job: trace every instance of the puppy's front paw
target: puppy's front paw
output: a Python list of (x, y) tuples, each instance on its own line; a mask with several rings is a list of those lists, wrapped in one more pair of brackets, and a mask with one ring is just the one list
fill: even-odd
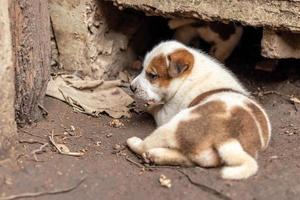
[(129, 148), (133, 151), (138, 154), (141, 154), (142, 153), (141, 150), (142, 139), (141, 139), (137, 137), (132, 137), (128, 139), (127, 140), (127, 144)]
[(148, 163), (152, 163), (155, 161), (151, 160), (151, 156), (150, 156), (149, 152), (144, 152), (142, 155), (143, 160), (144, 162), (150, 164)]
[(162, 151), (158, 148), (154, 148), (156, 149), (151, 149), (148, 151), (143, 153), (142, 155), (144, 162), (149, 163), (161, 164), (161, 162), (160, 158), (162, 157), (161, 152)]

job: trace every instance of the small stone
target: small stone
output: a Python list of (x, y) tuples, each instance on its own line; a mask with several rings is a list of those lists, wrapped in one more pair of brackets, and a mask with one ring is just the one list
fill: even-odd
[(70, 129), (73, 133), (75, 131), (75, 127), (72, 125), (71, 124)]
[(112, 137), (112, 135), (113, 134), (109, 133), (107, 134), (106, 135), (107, 139), (108, 138)]
[(117, 119), (113, 119), (113, 120), (109, 122), (109, 126), (116, 128), (119, 128), (125, 125), (121, 122), (121, 121)]
[(164, 175), (162, 174), (159, 179), (159, 181), (161, 185), (162, 186), (167, 188), (171, 188), (172, 184), (171, 186), (171, 179), (169, 179)]
[(112, 148), (115, 150), (119, 150), (123, 147), (121, 145), (117, 144)]
[(278, 159), (278, 156), (276, 155), (272, 156), (271, 155), (270, 159)]
[(101, 146), (102, 142), (101, 141), (97, 141), (96, 144), (96, 146)]
[(13, 183), (12, 178), (6, 176), (4, 179), (4, 183), (7, 185), (12, 185)]

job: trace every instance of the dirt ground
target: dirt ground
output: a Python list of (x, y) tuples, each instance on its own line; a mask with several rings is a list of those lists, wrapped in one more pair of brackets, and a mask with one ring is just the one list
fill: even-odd
[[(189, 168), (155, 168), (143, 167), (140, 160), (124, 146), (126, 139), (132, 136), (146, 137), (155, 127), (152, 118), (146, 114), (133, 114), (132, 118), (119, 120), (125, 125), (117, 128), (113, 127), (110, 123), (112, 119), (104, 115), (99, 118), (95, 118), (82, 114), (74, 112), (71, 107), (57, 100), (48, 97), (45, 101), (45, 107), (50, 114), (45, 119), (36, 124), (19, 130), (17, 139), (18, 143), (15, 152), (16, 158), (0, 162), (0, 199), (7, 196), (31, 192), (51, 192), (59, 194), (48, 194), (38, 197), (38, 199), (112, 199), (123, 199), (127, 200), (146, 199), (229, 199), (257, 200), (270, 199), (276, 200), (291, 199), (300, 199), (300, 105), (290, 100), (291, 94), (300, 97), (300, 69), (292, 62), (282, 62), (280, 68), (272, 73), (263, 73), (253, 70), (253, 59), (242, 59), (245, 64), (233, 60), (230, 65), (232, 69), (260, 102), (264, 105), (271, 119), (273, 130), (271, 142), (269, 148), (258, 157), (259, 167), (258, 174), (244, 181), (226, 181), (221, 179), (219, 175), (219, 169)], [(53, 132), (56, 143), (65, 144), (71, 151), (82, 152), (84, 156), (76, 157), (59, 154), (50, 143), (40, 153), (34, 154), (34, 150), (38, 150), (44, 143), (49, 143), (48, 137)], [(172, 184), (171, 188), (162, 187), (158, 180), (162, 174), (171, 180)]]

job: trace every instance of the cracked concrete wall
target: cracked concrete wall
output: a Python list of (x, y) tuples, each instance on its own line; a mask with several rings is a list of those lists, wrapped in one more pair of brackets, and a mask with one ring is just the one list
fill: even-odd
[(0, 8), (0, 30), (1, 28), (0, 37), (0, 103), (0, 160), (6, 157), (11, 145), (11, 138), (16, 134), (15, 113), (14, 109), (15, 93), (14, 81), (15, 79), (13, 60), (12, 40), (12, 34), (10, 28), (9, 8), (9, 4), (10, 0), (2, 0)]
[(277, 32), (273, 30), (264, 29), (263, 34), (263, 36), (261, 44), (262, 49), (261, 52), (262, 56), (269, 58), (278, 59), (287, 58), (291, 58), (300, 59), (300, 34), (287, 32)]
[(113, 0), (115, 5), (116, 5), (120, 8), (132, 8), (138, 10), (143, 11), (149, 15), (156, 15), (173, 18), (176, 17), (197, 18), (207, 21), (224, 21), (222, 22), (233, 21), (240, 22), (241, 24), (256, 27), (264, 27), (264, 32), (262, 40), (262, 49), (261, 54), (266, 57), (271, 58), (300, 58), (300, 44), (299, 40), (300, 32), (300, 0), (245, 0), (241, 1), (233, 0), (216, 0), (212, 1), (208, 0), (185, 0), (187, 1), (178, 0)]
[(236, 21), (246, 25), (257, 27), (262, 27), (262, 26), (280, 30), (287, 30), (295, 32), (300, 32), (300, 0), (244, 0), (240, 1), (234, 0), (213, 0), (215, 1), (207, 0), (184, 0), (186, 1), (178, 0), (112, 0), (121, 7), (128, 7), (143, 11), (151, 15), (158, 15), (168, 17), (190, 17), (202, 19), (208, 21)]
[(134, 54), (128, 47), (129, 39), (134, 31), (128, 29), (126, 30), (121, 28), (130, 20), (135, 20), (129, 16), (125, 16), (129, 19), (122, 18), (124, 14), (114, 7), (113, 7), (111, 2), (107, 2), (95, 0), (63, 0), (50, 0), (50, 12), (54, 34), (58, 49), (59, 64), (62, 69), (69, 71), (79, 71), (96, 79), (105, 79), (116, 75), (134, 59)]

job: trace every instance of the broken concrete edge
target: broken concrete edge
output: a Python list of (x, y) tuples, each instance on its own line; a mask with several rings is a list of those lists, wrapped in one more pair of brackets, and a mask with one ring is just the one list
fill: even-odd
[(246, 0), (242, 1), (235, 1), (231, 0), (227, 1), (193, 0), (182, 1), (182, 0), (167, 1), (155, 0), (112, 0), (119, 9), (130, 8), (137, 10), (142, 11), (148, 15), (168, 17), (169, 18), (195, 18), (207, 21), (220, 21), (225, 22), (233, 21), (238, 22), (244, 25), (256, 27), (263, 27), (270, 28), (274, 30), (278, 30), (296, 32), (300, 32), (300, 2), (296, 1), (269, 0), (259, 1)]
[(261, 42), (261, 55), (267, 58), (278, 59), (284, 59), (282, 58), (288, 59), (292, 58), (296, 59), (300, 59), (300, 34), (287, 32), (280, 32), (268, 29), (264, 29), (263, 32), (263, 36)]
[(56, 45), (58, 52), (58, 65), (60, 66), (60, 70), (73, 71), (77, 71), (84, 75), (88, 75), (95, 79), (108, 79), (111, 77), (117, 76), (118, 72), (130, 65), (131, 61), (133, 61), (135, 56), (128, 46), (129, 44), (129, 37), (121, 31), (115, 31), (109, 22), (113, 21), (117, 22), (123, 20), (119, 15), (121, 15), (120, 11), (113, 6), (111, 2), (94, 0), (87, 0), (79, 1), (67, 0), (63, 1), (57, 0), (49, 0), (49, 8)]
[[(277, 59), (300, 58), (300, 13), (300, 2), (284, 1), (271, 1), (267, 0), (263, 1), (252, 1), (248, 0), (242, 1), (226, 1), (226, 4), (222, 2), (203, 0), (201, 2), (193, 0), (181, 1), (176, 0), (171, 2), (170, 1), (150, 0), (113, 0), (115, 6), (121, 10), (125, 8), (130, 8), (141, 11), (149, 15), (161, 16), (169, 18), (194, 18), (209, 21), (221, 21), (225, 23), (232, 21), (240, 23), (246, 26), (263, 27), (263, 36), (261, 42), (262, 46), (261, 55), (267, 58)], [(290, 20), (290, 16), (284, 11), (289, 11), (289, 13), (294, 13), (294, 17)], [(230, 8), (230, 13), (227, 9)]]
[(0, 103), (0, 160), (4, 159), (8, 157), (10, 153), (12, 148), (13, 138), (16, 134), (17, 130), (15, 120), (15, 109), (14, 105), (15, 99), (15, 77), (13, 59), (12, 34), (10, 26), (10, 19), (9, 12), (10, 0), (3, 0), (0, 7), (0, 23), (1, 27), (0, 40), (0, 82), (1, 88)]

